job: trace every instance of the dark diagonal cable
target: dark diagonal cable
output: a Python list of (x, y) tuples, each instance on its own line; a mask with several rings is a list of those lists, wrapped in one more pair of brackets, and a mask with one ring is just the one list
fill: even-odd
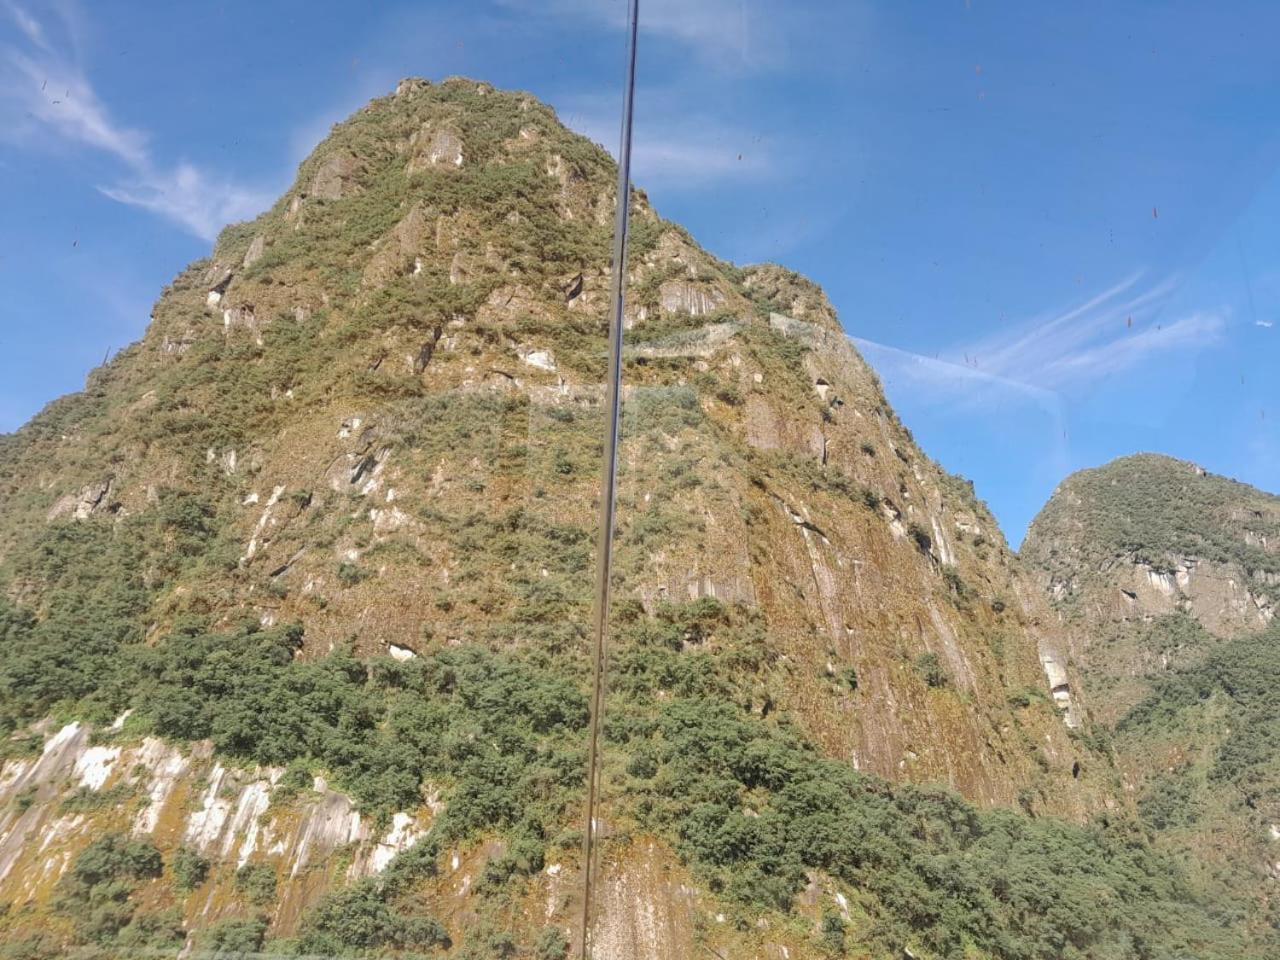
[(604, 705), (605, 657), (608, 621), (620, 422), (621, 360), (624, 320), (624, 298), (627, 269), (631, 153), (639, 0), (629, 0), (626, 72), (618, 162), (617, 203), (612, 256), (606, 396), (606, 413), (597, 551), (597, 570), (593, 617), (592, 685), (588, 755), (586, 820), (583, 843), (583, 898), (579, 944), (581, 960), (591, 960), (590, 936), (595, 875), (597, 810), (599, 789), (599, 749)]

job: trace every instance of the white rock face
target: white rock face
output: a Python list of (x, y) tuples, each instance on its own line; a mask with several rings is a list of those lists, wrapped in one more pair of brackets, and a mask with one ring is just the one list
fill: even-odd
[(242, 329), (250, 333), (258, 346), (262, 346), (264, 342), (261, 335), (261, 331), (255, 308), (252, 304), (242, 304), (236, 307), (226, 308), (222, 311), (224, 330), (224, 337), (229, 339), (236, 330)]
[(907, 529), (901, 519), (902, 515), (899, 509), (887, 500), (882, 500), (880, 504), (880, 511), (888, 523), (892, 535), (895, 541), (899, 541), (907, 537)]
[[(131, 745), (90, 746), (91, 730), (72, 722), (49, 737), (39, 758), (8, 760), (0, 771), (0, 899), (28, 898), (52, 887), (80, 850), (104, 830), (102, 819), (112, 813), (60, 815), (61, 801), (81, 788), (96, 792), (123, 784), (133, 784), (145, 800), (130, 829), (137, 837), (152, 837), (166, 848), (180, 842), (195, 847), (214, 860), (238, 867), (251, 862), (270, 862), (282, 878), (299, 878), (309, 865), (318, 863), (340, 848), (355, 845), (347, 875), (352, 879), (377, 873), (427, 833), (439, 806), (430, 801), (419, 813), (397, 812), (387, 833), (375, 839), (350, 800), (317, 777), (313, 790), (289, 802), (287, 808), (275, 813), (270, 804), (282, 771), (278, 768), (241, 769), (210, 761), (211, 747), (206, 741), (186, 751), (153, 737)], [(285, 882), (281, 891), (282, 902), (309, 903), (321, 890), (307, 873), (295, 886)], [(19, 794), (35, 800), (31, 803), (15, 803)]]
[(725, 302), (725, 296), (719, 289), (678, 279), (663, 282), (659, 289), (659, 304), (661, 312), (666, 315), (686, 314), (694, 316), (699, 316), (711, 313)]
[(83, 520), (93, 515), (106, 504), (113, 485), (112, 480), (107, 479), (86, 485), (77, 494), (67, 494), (57, 500), (47, 513), (47, 520), (51, 521), (70, 514), (72, 520)]
[(80, 785), (96, 792), (103, 787), (121, 753), (119, 747), (109, 747), (95, 746), (89, 748), (77, 758), (73, 772), (73, 777), (78, 780)]
[(144, 740), (136, 762), (150, 773), (150, 781), (146, 788), (148, 803), (139, 813), (133, 827), (134, 835), (147, 835), (155, 832), (162, 811), (187, 770), (189, 761), (178, 748), (153, 737), (149, 737)]
[(326, 782), (321, 778), (317, 778), (314, 790), (321, 795), (312, 802), (303, 827), (286, 847), (292, 850), (290, 877), (295, 877), (308, 863), (321, 858), (339, 847), (367, 840), (367, 828), (345, 795), (329, 790)]
[(535, 350), (522, 355), (521, 359), (527, 364), (536, 368), (550, 372), (554, 372), (557, 368), (554, 358), (550, 352), (545, 350)]
[(260, 234), (254, 238), (245, 254), (243, 261), (243, 267), (247, 268), (251, 266), (262, 257), (265, 251), (265, 237)]
[(1040, 653), (1040, 660), (1048, 681), (1052, 698), (1063, 714), (1064, 723), (1070, 728), (1077, 728), (1081, 723), (1072, 697), (1069, 676), (1064, 665), (1055, 652), (1043, 650)]
[(1159, 616), (1185, 609), (1212, 632), (1221, 635), (1233, 635), (1262, 628), (1274, 617), (1273, 605), (1263, 591), (1254, 587), (1255, 582), (1267, 580), (1264, 574), (1251, 575), (1235, 563), (1221, 563), (1194, 557), (1182, 557), (1172, 563), (1172, 569), (1156, 569), (1146, 563), (1136, 562), (1118, 571), (1120, 593), (1117, 597), (1114, 612), (1128, 619)]
[(461, 140), (451, 133), (446, 131), (440, 131), (433, 137), (427, 157), (429, 164), (449, 164), (459, 167), (463, 164), (463, 153)]
[(206, 462), (210, 464), (216, 463), (225, 475), (230, 476), (235, 475), (238, 465), (238, 452), (231, 447), (219, 454), (211, 447), (206, 453)]
[(221, 302), (232, 279), (232, 271), (224, 269), (220, 271), (214, 270), (207, 278), (213, 283), (206, 296), (206, 305), (211, 308), (216, 308)]
[(1176, 592), (1177, 586), (1174, 574), (1159, 572), (1147, 567), (1146, 573), (1149, 584), (1167, 597), (1172, 597)]
[(286, 485), (278, 485), (274, 489), (263, 510), (256, 525), (252, 536), (246, 547), (246, 552), (241, 558), (241, 563), (246, 563), (254, 557), (262, 544), (265, 535), (269, 533), (270, 527), (274, 525), (273, 511), (286, 488)]
[(411, 649), (394, 644), (389, 644), (389, 655), (395, 660), (403, 662), (416, 658), (417, 654)]
[(410, 523), (410, 517), (397, 507), (391, 507), (386, 509), (372, 508), (369, 512), (374, 528), (374, 532), (381, 534), (393, 532), (400, 529)]
[[(69, 793), (78, 782), (72, 779), (77, 763), (89, 747), (89, 732), (78, 723), (73, 722), (61, 728), (46, 742), (39, 758), (8, 761), (0, 773), (0, 845), (0, 889), (28, 895), (44, 880), (60, 876), (70, 859), (59, 854), (58, 846), (74, 834), (78, 826), (74, 818), (56, 817), (57, 804), (35, 803), (21, 811), (14, 801), (19, 794), (40, 796), (50, 793), (44, 785), (51, 782), (64, 785)], [(30, 860), (21, 870), (13, 870), (20, 860)], [(12, 872), (15, 878), (14, 885), (5, 882)]]
[[(306, 195), (310, 197), (327, 200), (337, 200), (352, 193), (355, 185), (353, 181), (358, 164), (355, 158), (345, 154), (336, 153), (329, 156), (316, 170)], [(291, 212), (297, 212), (296, 206)]]
[(443, 129), (433, 129), (429, 125), (410, 136), (409, 145), (413, 150), (407, 169), (410, 174), (435, 166), (446, 166), (461, 167), (464, 161), (463, 146), (461, 139), (451, 131)]
[(955, 563), (955, 556), (942, 525), (935, 516), (930, 515), (930, 522), (933, 534), (933, 541), (940, 562), (945, 565), (951, 565)]
[(399, 853), (412, 847), (427, 831), (418, 828), (413, 817), (405, 813), (395, 813), (392, 826), (384, 838), (378, 842), (363, 863), (354, 860), (348, 874), (352, 878), (381, 873)]

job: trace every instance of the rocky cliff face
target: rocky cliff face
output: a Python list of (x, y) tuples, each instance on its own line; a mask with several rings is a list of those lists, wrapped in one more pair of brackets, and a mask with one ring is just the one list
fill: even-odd
[(1177, 641), (1176, 631), (1151, 629), (1154, 623), (1183, 616), (1202, 626), (1210, 638), (1228, 638), (1262, 630), (1272, 621), (1280, 594), (1280, 499), (1230, 479), (1211, 475), (1196, 465), (1157, 455), (1145, 454), (1120, 459), (1095, 470), (1082, 471), (1066, 479), (1032, 524), (1020, 553), (1036, 568), (1064, 618), (1076, 625), (1074, 648), (1094, 695), (1093, 706), (1102, 715), (1115, 719), (1148, 689), (1147, 680), (1178, 665), (1194, 662), (1209, 651), (1205, 645)]
[[(8, 488), (38, 499), (45, 525), (146, 515), (168, 491), (200, 489), (235, 565), (196, 584), (176, 575), (154, 597), (152, 636), (189, 610), (223, 621), (249, 613), (265, 624), (305, 621), (307, 656), (354, 636), (360, 653), (410, 652), (525, 616), (507, 564), (491, 552), (500, 530), (459, 529), (472, 514), (550, 518), (592, 534), (609, 211), (606, 156), (561, 128), (542, 104), (459, 80), (435, 88), (408, 83), (341, 125), (303, 166), (297, 183), (269, 214), (225, 233), (210, 259), (187, 270), (157, 304), (146, 338), (96, 375), (90, 394), (72, 400), (78, 423), (55, 436), (32, 425), (15, 442)], [(1082, 811), (1092, 803), (1065, 773), (1079, 757), (1051, 712), (1015, 718), (1005, 703), (1009, 692), (1047, 685), (1038, 657), (1057, 662), (1051, 618), (972, 489), (945, 474), (912, 443), (816, 286), (775, 266), (734, 268), (701, 251), (682, 230), (657, 218), (640, 195), (632, 265), (620, 532), (626, 569), (622, 593), (645, 606), (709, 597), (759, 610), (786, 665), (770, 702), (801, 717), (832, 753), (885, 777), (946, 781), (977, 800), (1009, 803), (1034, 780), (1055, 809)], [(913, 665), (922, 656), (938, 659), (947, 682), (929, 688)], [(850, 668), (860, 677), (857, 696), (833, 696), (832, 676)], [(1053, 776), (1044, 779), (1021, 739), (1042, 743)], [(553, 542), (535, 571), (569, 561)], [(576, 544), (568, 579), (590, 569)], [(6, 553), (20, 550), (9, 522)], [(1068, 677), (1051, 678), (1065, 698)]]
[[(146, 336), (0, 446), (0, 564), (7, 754), (0, 782), (12, 805), (0, 831), (0, 892), (22, 908), (3, 922), (56, 930), (54, 946), (109, 936), (217, 945), (296, 936), (308, 951), (461, 947), (478, 957), (537, 947), (553, 958), (572, 916), (587, 622), (598, 472), (612, 170), (605, 152), (568, 132), (533, 98), (461, 79), (405, 82), (334, 129), (270, 212), (224, 231), (210, 258), (186, 269), (158, 299)], [(606, 802), (608, 879), (599, 936), (617, 959), (682, 955), (703, 943), (732, 956), (808, 957), (849, 936), (869, 950), (949, 956), (942, 907), (912, 907), (884, 878), (928, 873), (915, 850), (965, 826), (965, 845), (1021, 829), (950, 800), (865, 783), (945, 783), (973, 802), (1074, 819), (1120, 807), (1108, 762), (1077, 734), (1085, 716), (1065, 630), (969, 485), (945, 473), (914, 445), (816, 285), (775, 265), (738, 268), (715, 258), (634, 195)], [(903, 855), (816, 853), (816, 824), (790, 847), (777, 840), (810, 803), (842, 840), (898, 835)], [(66, 903), (106, 897), (133, 905), (106, 934)], [(974, 892), (969, 909), (1022, 936), (1019, 920)], [(985, 956), (1006, 955), (975, 918), (962, 936)], [(181, 887), (175, 864), (208, 861), (198, 881)], [(1079, 937), (1119, 936), (1125, 924), (1112, 917)], [(153, 868), (131, 843), (154, 844), (166, 866)]]

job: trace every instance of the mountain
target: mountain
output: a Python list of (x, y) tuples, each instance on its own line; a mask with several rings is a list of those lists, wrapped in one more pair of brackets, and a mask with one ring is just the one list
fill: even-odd
[[(582, 806), (592, 549), (598, 492), (613, 161), (530, 96), (455, 77), (439, 84), (409, 79), (332, 130), (269, 212), (223, 231), (209, 259), (190, 265), (158, 298), (145, 336), (0, 444), (0, 721), (5, 735), (0, 783), (0, 933), (14, 956), (252, 950), (334, 955), (564, 956), (573, 930)], [(595, 936), (599, 956), (946, 957), (1263, 957), (1266, 947), (1168, 855), (1146, 843), (1069, 659), (1072, 635), (968, 483), (943, 471), (916, 446), (815, 284), (776, 265), (737, 267), (709, 255), (636, 192), (632, 204), (623, 430), (603, 796), (604, 878)]]
[(1113, 728), (1109, 735), (1127, 791), (1135, 797), (1140, 817), (1162, 848), (1183, 852), (1199, 886), (1216, 889), (1218, 898), (1260, 904), (1252, 923), (1276, 925), (1280, 918), (1274, 887), (1280, 878), (1280, 766), (1280, 630), (1273, 617), (1280, 598), (1280, 497), (1168, 457), (1143, 454), (1077, 473), (1063, 483), (1030, 527), (1021, 555), (1039, 567), (1072, 636), (1071, 646), (1091, 694), (1091, 710)]
[(1258, 631), (1270, 624), (1280, 600), (1280, 498), (1174, 458), (1142, 453), (1074, 474), (1062, 483), (1032, 523), (1020, 554), (1039, 570), (1056, 603), (1069, 619), (1085, 627), (1073, 650), (1088, 680), (1094, 710), (1114, 718), (1147, 690), (1149, 676), (1201, 658), (1217, 640)]

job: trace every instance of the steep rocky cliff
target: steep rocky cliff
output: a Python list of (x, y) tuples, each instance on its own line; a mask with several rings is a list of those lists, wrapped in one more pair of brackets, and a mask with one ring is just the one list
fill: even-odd
[[(254, 950), (264, 943), (309, 953), (451, 951), (460, 956), (563, 956), (574, 913), (585, 721), (586, 634), (599, 463), (612, 162), (531, 97), (456, 78), (436, 85), (409, 79), (334, 129), (271, 211), (223, 232), (210, 258), (190, 266), (159, 297), (146, 335), (0, 445), (0, 718), (8, 735), (0, 778), (0, 929), (32, 957), (70, 948)], [(1109, 956), (1137, 941), (1196, 945), (1202, 956), (1247, 955), (1237, 931), (1219, 928), (1175, 867), (1129, 838), (1110, 760), (1092, 745), (1063, 627), (967, 482), (948, 475), (916, 448), (816, 285), (775, 265), (739, 268), (710, 256), (634, 195), (616, 582), (605, 769), (605, 884), (597, 937), (610, 957), (735, 956)]]

